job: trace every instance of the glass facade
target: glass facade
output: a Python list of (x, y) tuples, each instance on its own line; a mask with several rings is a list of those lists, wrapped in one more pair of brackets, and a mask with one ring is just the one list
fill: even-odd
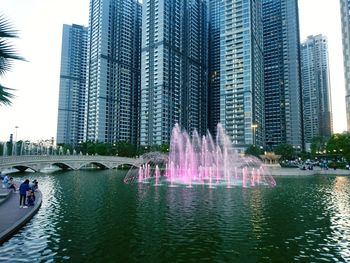
[(347, 126), (347, 131), (350, 132), (350, 0), (340, 0), (341, 15), (342, 29), (343, 54), (344, 65), (345, 83), (345, 99), (346, 104)]
[(142, 30), (141, 85), (141, 116), (140, 141), (141, 145), (157, 145), (169, 143), (173, 126), (177, 123), (184, 129), (191, 133), (195, 128), (201, 134), (205, 133), (207, 128), (207, 100), (208, 66), (208, 32), (207, 9), (206, 1), (202, 0), (147, 0), (143, 1)]
[(300, 49), (298, 11), (298, 5), (297, 0), (263, 0), (263, 13), (264, 47), (265, 101), (266, 145), (271, 149), (279, 144), (286, 143), (290, 144), (299, 149), (303, 147), (303, 140), (302, 105), (300, 71)]
[(86, 73), (87, 41), (87, 28), (82, 26), (72, 24), (74, 25), (63, 25), (62, 45), (61, 54), (60, 84), (59, 93), (58, 111), (57, 134), (57, 143), (75, 145), (83, 141), (84, 123), (84, 101), (85, 95)]
[(209, 3), (209, 67), (208, 100), (208, 128), (212, 135), (216, 134), (217, 125), (220, 121), (220, 87), (221, 65), (221, 53), (222, 47), (224, 43), (221, 36), (223, 35), (224, 4), (224, 0), (210, 0)]
[(265, 140), (264, 101), (264, 79), (263, 56), (263, 36), (262, 13), (262, 0), (253, 1), (245, 0), (224, 0), (223, 5), (224, 5), (223, 14), (224, 19), (222, 37), (221, 61), (220, 88), (220, 120), (235, 146), (239, 149), (244, 150), (247, 145), (254, 144), (262, 146)]
[(84, 135), (86, 141), (105, 142), (127, 141), (133, 143), (137, 143), (139, 122), (138, 123), (140, 76), (141, 13), (141, 4), (136, 0), (90, 0), (90, 7), (89, 31), (88, 38), (89, 43), (88, 58), (88, 72), (85, 115), (85, 130)]
[(308, 39), (301, 44), (301, 64), (303, 96), (304, 131), (305, 135), (305, 143), (311, 143), (313, 137), (322, 137), (327, 140), (329, 139), (332, 133), (332, 121), (331, 98), (328, 55), (328, 43), (326, 37), (320, 35), (315, 36), (309, 36)]

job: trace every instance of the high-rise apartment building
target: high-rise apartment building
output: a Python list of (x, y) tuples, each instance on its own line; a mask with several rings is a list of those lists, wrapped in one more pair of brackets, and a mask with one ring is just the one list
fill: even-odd
[(141, 145), (169, 144), (172, 128), (177, 123), (190, 133), (195, 129), (201, 134), (205, 133), (207, 128), (207, 103), (208, 69), (208, 36), (207, 5), (205, 0), (143, 0), (142, 28), (141, 105), (141, 118), (140, 139)]
[(303, 100), (304, 127), (305, 139), (305, 143), (311, 143), (312, 138), (317, 137), (322, 137), (326, 139), (330, 138), (332, 131), (332, 121), (331, 98), (330, 82), (327, 37), (320, 35), (315, 36), (309, 36), (301, 45), (301, 66), (302, 78)]
[(60, 83), (58, 109), (57, 136), (57, 144), (64, 144), (75, 145), (83, 141), (84, 129), (84, 107), (86, 76), (87, 41), (87, 28), (82, 26), (73, 24), (74, 25), (63, 25), (60, 78)]
[(264, 55), (265, 111), (266, 139), (266, 145), (272, 149), (279, 144), (286, 143), (292, 145), (297, 149), (303, 147), (302, 99), (301, 90), (300, 61), (300, 46), (299, 33), (298, 10), (298, 0), (263, 0), (263, 17), (264, 39)]
[(247, 0), (223, 0), (223, 31), (221, 35), (222, 40), (221, 53), (220, 94), (220, 121), (224, 127), (227, 133), (236, 147), (243, 150), (248, 144), (253, 144), (262, 146), (265, 140), (264, 101), (264, 76), (263, 53), (263, 36), (262, 13), (262, 0), (251, 1)]
[(345, 101), (346, 105), (347, 125), (347, 129), (350, 133), (350, 0), (340, 0), (341, 15), (342, 29), (343, 54), (344, 63), (345, 85)]
[(139, 122), (138, 122), (140, 79), (140, 54), (141, 32), (141, 4), (136, 0), (90, 0), (90, 11), (88, 41), (89, 45), (88, 54), (88, 73), (86, 99), (85, 126), (85, 140), (104, 142), (128, 141), (137, 144)]
[(208, 68), (209, 66), (208, 100), (208, 128), (212, 135), (216, 134), (217, 125), (220, 121), (220, 87), (221, 65), (221, 52), (223, 44), (222, 37), (224, 30), (223, 22), (224, 8), (224, 0), (208, 0), (209, 6), (209, 61)]

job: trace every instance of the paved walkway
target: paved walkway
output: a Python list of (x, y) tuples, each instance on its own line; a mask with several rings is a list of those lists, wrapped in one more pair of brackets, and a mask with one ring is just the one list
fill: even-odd
[[(0, 244), (1, 244), (8, 239), (19, 230), (33, 217), (40, 207), (42, 202), (42, 195), (40, 191), (35, 192), (36, 202), (35, 200), (35, 205), (27, 208), (19, 208), (19, 191), (14, 192), (11, 190), (7, 199), (2, 203), (0, 203)], [(2, 193), (4, 192), (2, 189)]]
[(302, 170), (298, 168), (284, 168), (276, 166), (267, 166), (268, 170), (270, 171), (273, 176), (295, 176), (316, 175), (335, 175), (346, 176), (350, 176), (350, 170), (340, 169), (335, 169), (337, 170), (331, 169), (325, 170), (315, 166), (313, 170)]

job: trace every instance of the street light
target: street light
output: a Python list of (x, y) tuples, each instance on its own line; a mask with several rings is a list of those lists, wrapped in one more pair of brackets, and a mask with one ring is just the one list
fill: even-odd
[(15, 126), (15, 142), (17, 142), (17, 130), (19, 127), (20, 126)]
[(253, 131), (253, 145), (257, 144), (256, 143), (256, 130), (258, 126), (257, 124), (252, 124), (251, 127)]
[(15, 136), (14, 140), (12, 144), (12, 155), (15, 155), (16, 157), (17, 153), (17, 130), (19, 127), (20, 126), (15, 126)]

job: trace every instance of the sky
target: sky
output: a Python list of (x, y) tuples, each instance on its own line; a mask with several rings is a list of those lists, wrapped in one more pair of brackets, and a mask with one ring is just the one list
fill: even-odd
[[(4, 77), (0, 79), (0, 83), (5, 86), (16, 89), (15, 94), (16, 98), (12, 100), (12, 106), (0, 105), (0, 141), (7, 141), (12, 132), (15, 140), (29, 140), (34, 141), (56, 137), (61, 49), (62, 25), (75, 23), (88, 26), (89, 0), (0, 0), (0, 14), (5, 15), (19, 32), (20, 38), (12, 41), (19, 54), (25, 58), (28, 62), (15, 62), (11, 71)], [(345, 99), (345, 93), (342, 51), (341, 33), (339, 0), (299, 0), (300, 34), (300, 40), (303, 41), (310, 35), (322, 34), (328, 37), (329, 45), (329, 55), (331, 82), (333, 121), (334, 132), (339, 133), (346, 130)]]

